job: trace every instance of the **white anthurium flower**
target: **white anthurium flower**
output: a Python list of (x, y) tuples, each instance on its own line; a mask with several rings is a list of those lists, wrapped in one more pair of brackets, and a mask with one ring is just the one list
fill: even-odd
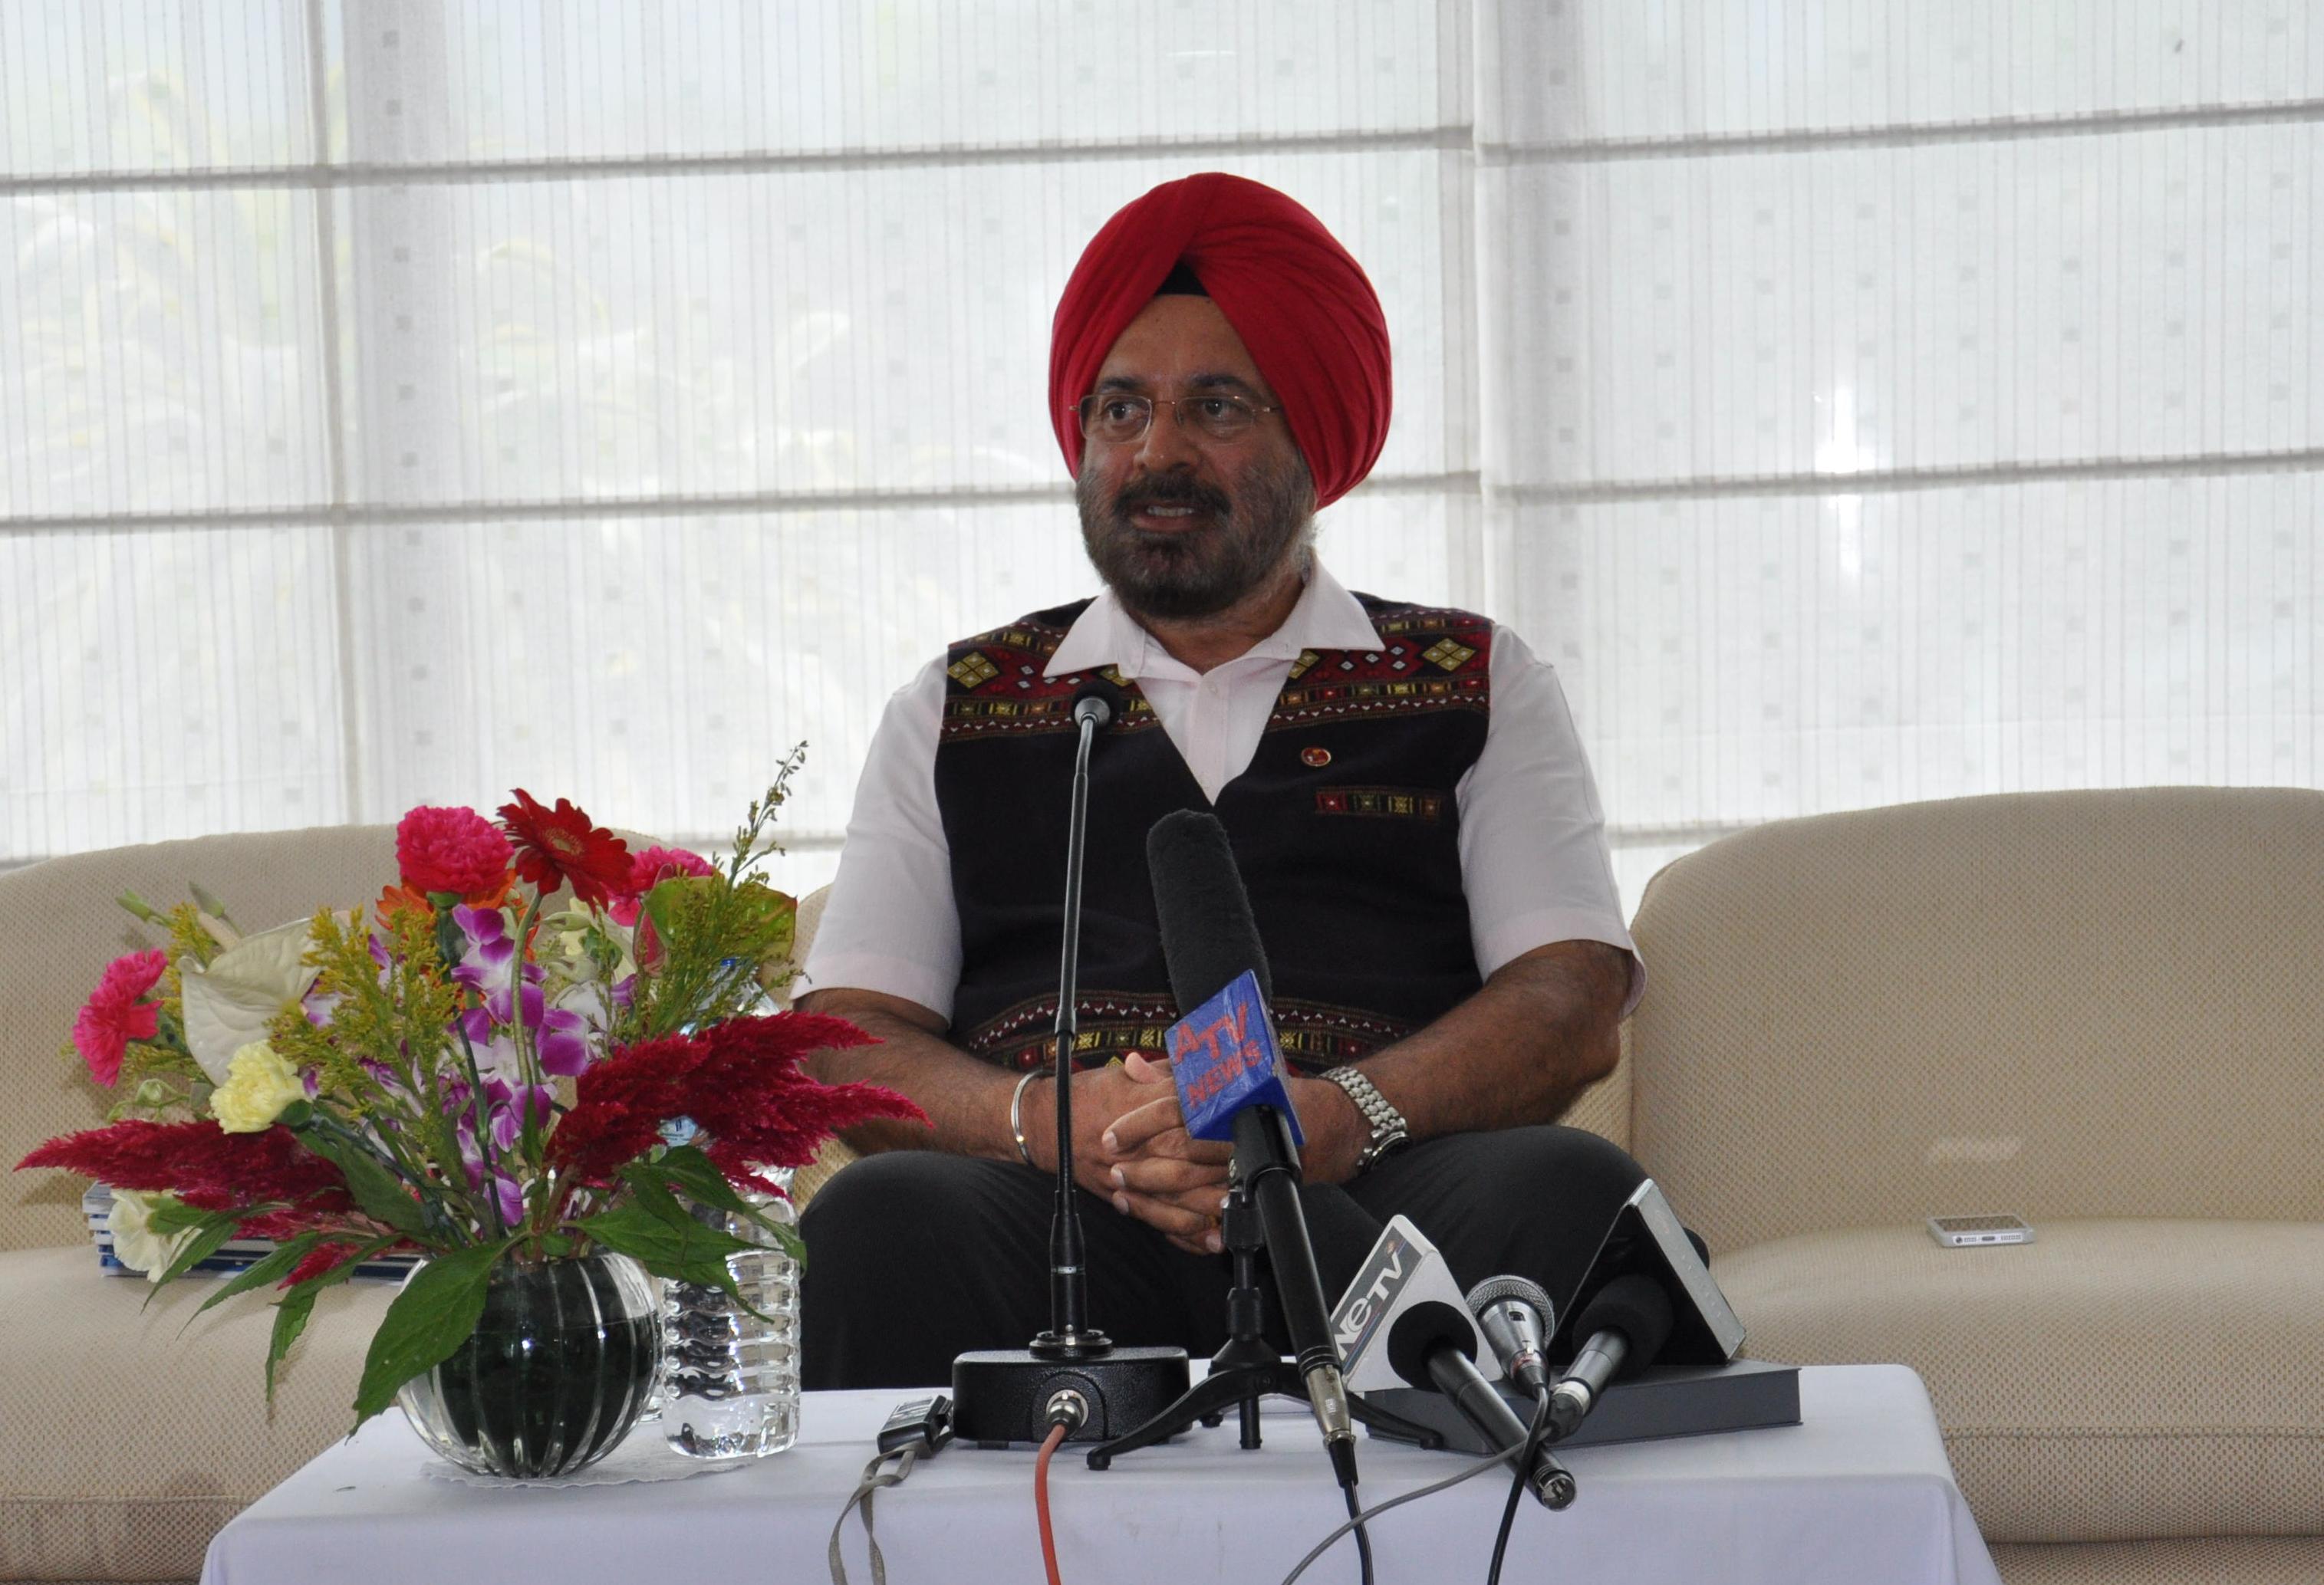
[(233, 1055), (244, 1046), (265, 1039), (270, 1023), (286, 1005), (300, 1001), (315, 981), (317, 970), (302, 962), (309, 942), (310, 921), (300, 920), (247, 936), (203, 968), (189, 958), (180, 961), (184, 1027), (190, 1053), (215, 1086), (226, 1083)]
[(144, 1274), (150, 1282), (157, 1282), (185, 1242), (194, 1235), (191, 1229), (167, 1238), (151, 1230), (150, 1217), (160, 1206), (173, 1203), (167, 1196), (115, 1189), (107, 1221), (115, 1257), (125, 1268)]

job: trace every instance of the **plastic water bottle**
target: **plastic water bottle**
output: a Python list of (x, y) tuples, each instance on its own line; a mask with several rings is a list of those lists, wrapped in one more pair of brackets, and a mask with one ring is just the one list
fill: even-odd
[[(759, 1247), (729, 1256), (726, 1265), (739, 1292), (767, 1320), (739, 1304), (720, 1287), (669, 1280), (663, 1283), (660, 1424), (669, 1445), (681, 1454), (707, 1461), (737, 1461), (780, 1452), (796, 1442), (799, 1421), (798, 1272), (796, 1260), (764, 1230), (742, 1216), (698, 1204), (693, 1210), (697, 1219)], [(788, 1225), (796, 1216), (787, 1198), (744, 1191), (742, 1198), (771, 1221)], [(788, 1185), (788, 1172), (770, 1170), (765, 1175)]]

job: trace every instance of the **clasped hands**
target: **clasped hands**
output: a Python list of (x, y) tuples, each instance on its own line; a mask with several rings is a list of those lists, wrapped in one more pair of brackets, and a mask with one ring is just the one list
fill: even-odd
[[(1152, 1225), (1177, 1248), (1191, 1254), (1216, 1253), (1222, 1248), (1219, 1220), (1226, 1197), (1231, 1147), (1224, 1142), (1194, 1140), (1186, 1130), (1168, 1064), (1132, 1053), (1121, 1064), (1076, 1072), (1073, 1097), (1075, 1180), (1082, 1188), (1110, 1202), (1116, 1211)], [(1360, 1115), (1336, 1085), (1295, 1077), (1289, 1081), (1294, 1104), (1308, 1138), (1305, 1174), (1310, 1181), (1336, 1182), (1351, 1173), (1363, 1137)], [(1037, 1163), (1052, 1168), (1055, 1131), (1053, 1113), (1047, 1129), (1029, 1132)], [(1346, 1126), (1351, 1119), (1358, 1126), (1351, 1144)]]

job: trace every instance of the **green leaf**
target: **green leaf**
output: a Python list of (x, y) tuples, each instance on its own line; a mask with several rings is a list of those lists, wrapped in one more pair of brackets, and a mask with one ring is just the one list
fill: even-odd
[(166, 1236), (195, 1228), (218, 1212), (199, 1210), (175, 1200), (168, 1200), (153, 1205), (148, 1216), (148, 1228), (158, 1235)]
[(371, 1342), (355, 1402), (356, 1428), (391, 1405), (402, 1384), (448, 1358), (472, 1335), (484, 1311), (493, 1267), (515, 1240), (512, 1238), (435, 1257), (415, 1271), (391, 1304)]
[(398, 1241), (393, 1236), (375, 1238), (338, 1267), (300, 1284), (278, 1301), (265, 1372), (267, 1400), (271, 1411), (275, 1386), (277, 1366), (306, 1326), (321, 1289), (346, 1283), (360, 1264)]
[(312, 1152), (338, 1166), (357, 1204), (364, 1213), (385, 1225), (411, 1235), (425, 1234), (426, 1221), (423, 1208), (414, 1198), (404, 1180), (359, 1144), (325, 1133), (321, 1129), (310, 1127), (299, 1132), (298, 1138)]
[(277, 1280), (288, 1273), (322, 1240), (324, 1235), (319, 1230), (298, 1235), (224, 1284), (198, 1307), (187, 1322), (225, 1301)]
[[(646, 1191), (640, 1189), (640, 1199), (596, 1216), (578, 1221), (573, 1225), (605, 1248), (631, 1256), (656, 1276), (704, 1286), (716, 1286), (761, 1319), (773, 1320), (743, 1299), (726, 1264), (726, 1256), (761, 1248), (684, 1216), (675, 1224), (648, 1206)], [(660, 1199), (674, 1206), (666, 1191), (657, 1190)]]
[(275, 1306), (275, 1314), (265, 1367), (266, 1398), (270, 1413), (273, 1403), (278, 1365), (303, 1331), (312, 1313), (319, 1290), (327, 1279), (316, 1279), (290, 1290)]
[(144, 1303), (149, 1304), (161, 1288), (213, 1254), (232, 1238), (240, 1222), (253, 1213), (247, 1210), (206, 1212), (202, 1221), (197, 1224), (171, 1263), (153, 1283)]
[(634, 1163), (622, 1173), (634, 1183), (641, 1174), (659, 1175), (669, 1186), (695, 1200), (744, 1217), (770, 1234), (791, 1258), (804, 1265), (804, 1245), (793, 1226), (775, 1221), (747, 1203), (705, 1153), (693, 1145), (668, 1148), (654, 1163)]

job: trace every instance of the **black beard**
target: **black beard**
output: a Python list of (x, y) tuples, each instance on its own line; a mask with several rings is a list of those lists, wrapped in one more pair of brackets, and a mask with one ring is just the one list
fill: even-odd
[[(1303, 460), (1294, 455), (1286, 465), (1256, 466), (1250, 472), (1240, 505), (1215, 487), (1181, 475), (1141, 475), (1107, 500), (1086, 460), (1075, 489), (1085, 550), (1100, 576), (1131, 614), (1150, 619), (1194, 619), (1216, 615), (1267, 583), (1306, 537), (1313, 522), (1313, 484)], [(1211, 520), (1201, 527), (1173, 532), (1145, 531), (1130, 520), (1136, 511), (1156, 505), (1187, 505)]]

